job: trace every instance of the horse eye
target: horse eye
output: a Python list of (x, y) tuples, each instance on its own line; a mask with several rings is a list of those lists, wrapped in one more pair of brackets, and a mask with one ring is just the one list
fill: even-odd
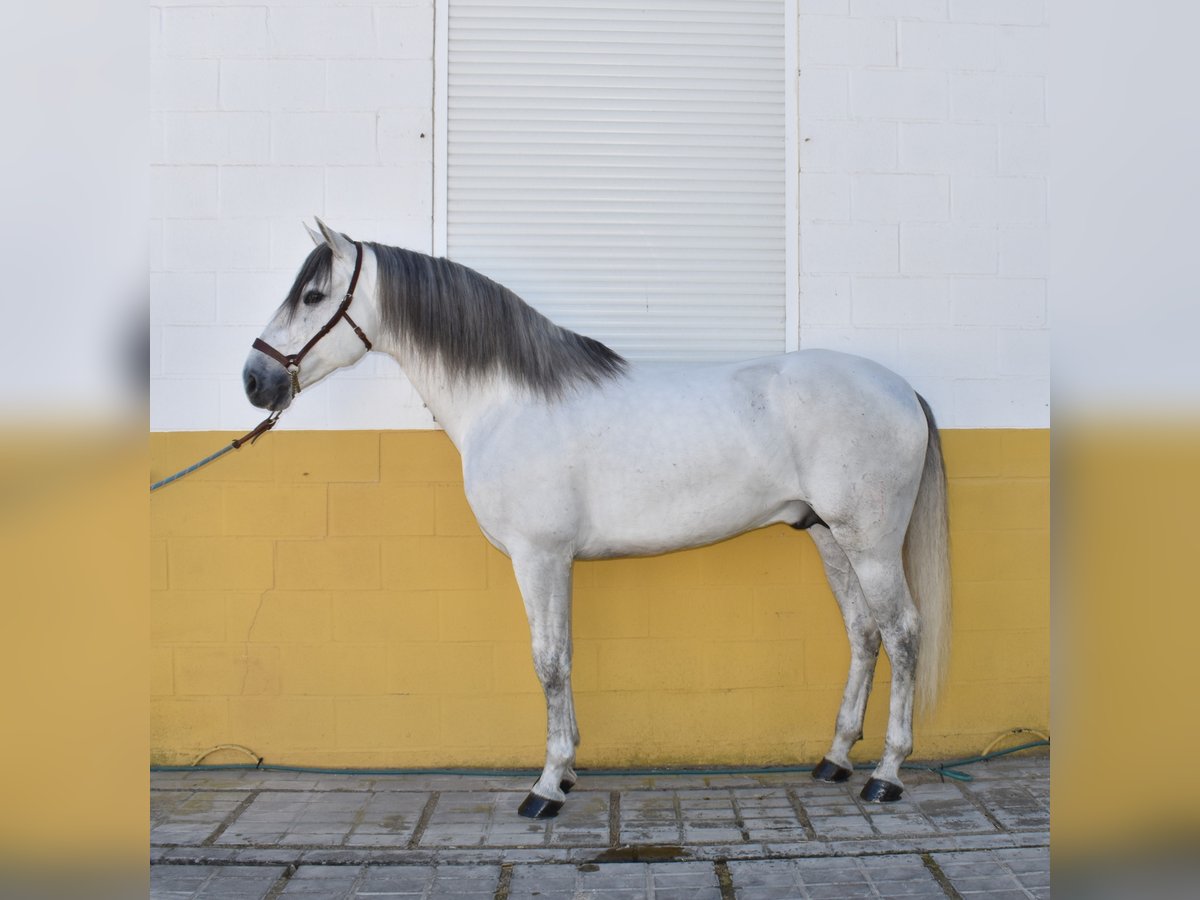
[(304, 305), (314, 305), (320, 302), (324, 299), (324, 295), (322, 292), (315, 290), (310, 290), (304, 295), (303, 299)]

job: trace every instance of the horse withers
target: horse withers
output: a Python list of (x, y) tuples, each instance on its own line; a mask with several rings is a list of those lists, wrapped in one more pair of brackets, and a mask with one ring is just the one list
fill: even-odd
[(812, 535), (843, 616), (852, 657), (831, 747), (812, 775), (836, 783), (851, 777), (850, 749), (860, 736), (880, 645), (891, 660), (892, 678), (885, 751), (860, 795), (867, 801), (892, 801), (901, 797), (900, 765), (911, 752), (914, 697), (930, 708), (942, 679), (951, 631), (945, 475), (937, 426), (928, 405), (900, 376), (869, 360), (833, 351), (807, 350), (743, 362), (691, 368), (632, 365), (602, 343), (555, 325), (507, 289), (463, 265), (404, 249), (351, 240), (318, 221), (319, 232), (309, 229), (316, 245), (246, 362), (243, 375), (247, 396), (256, 406), (281, 411), (304, 389), (373, 349), (395, 358), (462, 456), (465, 494), (486, 538), (511, 559), (530, 625), (534, 666), (548, 702), (545, 768), (518, 812), (536, 818), (554, 816), (576, 780), (574, 765), (579, 736), (572, 697), (571, 574), (574, 560), (649, 555), (708, 544), (766, 525), (785, 522)]

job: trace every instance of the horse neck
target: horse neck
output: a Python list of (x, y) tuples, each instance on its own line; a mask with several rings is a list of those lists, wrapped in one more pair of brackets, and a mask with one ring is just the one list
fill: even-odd
[(514, 387), (508, 379), (502, 376), (464, 378), (450, 376), (438, 361), (394, 339), (388, 339), (385, 345), (378, 348), (396, 360), (438, 424), (461, 452), (472, 427), (483, 414), (496, 408), (514, 395)]
[(383, 331), (378, 264), (373, 249), (363, 270), (364, 295), (370, 298), (370, 308), (366, 315), (371, 324), (370, 331), (375, 335), (373, 349), (392, 357), (399, 365), (437, 422), (460, 450), (467, 431), (479, 412), (496, 401), (501, 393), (499, 386), (483, 383), (467, 384), (450, 377), (437, 361), (396, 337)]
[[(437, 421), (462, 452), (472, 427), (479, 419), (514, 400), (525, 400), (531, 397), (529, 388), (522, 385), (498, 365), (491, 372), (458, 372), (453, 364), (444, 365), (437, 350), (406, 339), (401, 335), (381, 333), (376, 349), (385, 352), (396, 360)], [(383, 318), (383, 288), (378, 257), (374, 257), (372, 275), (372, 291), (375, 319), (381, 323)], [(457, 303), (439, 303), (434, 308), (452, 316)], [(421, 254), (398, 251), (419, 258)], [(431, 285), (426, 281), (422, 289), (429, 290)], [(538, 313), (529, 310), (533, 317)]]

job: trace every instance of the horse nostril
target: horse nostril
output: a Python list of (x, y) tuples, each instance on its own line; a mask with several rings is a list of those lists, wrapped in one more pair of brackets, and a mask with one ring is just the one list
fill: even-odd
[(247, 394), (255, 392), (257, 385), (257, 380), (253, 374), (247, 373), (245, 377), (245, 385)]

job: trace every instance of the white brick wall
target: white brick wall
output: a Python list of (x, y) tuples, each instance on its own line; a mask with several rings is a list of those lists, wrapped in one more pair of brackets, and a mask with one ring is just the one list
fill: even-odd
[(1046, 328), (1048, 130), (1046, 126), (1046, 12), (1044, 0), (800, 0), (801, 265), (800, 346), (826, 346), (871, 355), (901, 371), (929, 398), (943, 425), (954, 427), (1045, 426), (1049, 421), (1049, 344)]
[[(153, 156), (151, 424), (156, 429), (243, 428), (260, 417), (241, 394), (240, 371), (247, 349), (281, 299), (311, 244), (300, 222), (316, 214), (355, 234), (430, 251), (432, 219), (433, 0), (268, 0), (190, 0), (185, 4), (162, 0), (151, 9)], [(430, 427), (431, 418), (391, 363), (370, 359), (330, 384), (307, 392), (280, 427)]]
[[(1046, 324), (1048, 130), (1046, 121), (1044, 0), (799, 0), (800, 300), (801, 345), (835, 347), (872, 356), (904, 373), (930, 398), (944, 426), (1042, 426), (1048, 423), (1048, 346)], [(299, 222), (315, 213), (355, 235), (429, 251), (433, 243), (433, 0), (156, 0), (151, 11), (153, 211), (149, 242), (152, 270), (152, 428), (242, 428), (258, 420), (241, 393), (239, 373), (247, 348), (283, 295), (310, 244)], [(431, 418), (391, 361), (373, 358), (306, 393), (281, 428), (430, 427)]]

